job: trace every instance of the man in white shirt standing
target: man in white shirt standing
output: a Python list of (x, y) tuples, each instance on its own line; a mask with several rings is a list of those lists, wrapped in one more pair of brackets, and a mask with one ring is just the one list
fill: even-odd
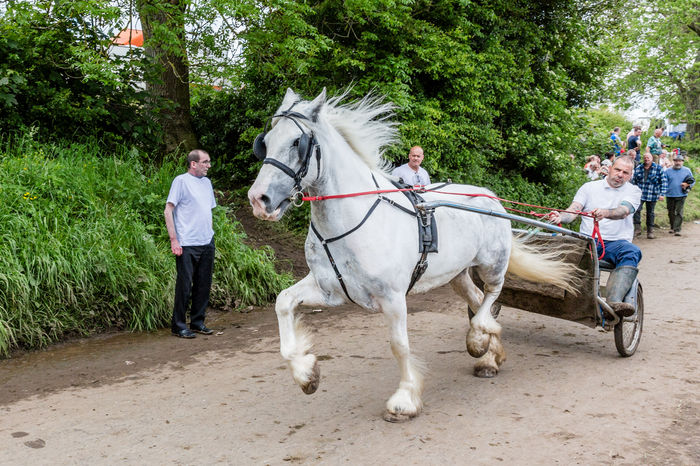
[[(171, 329), (173, 335), (183, 338), (195, 338), (195, 332), (208, 335), (214, 332), (204, 325), (205, 315), (211, 287), (215, 250), (212, 211), (216, 204), (211, 182), (206, 176), (211, 164), (210, 155), (202, 150), (192, 150), (187, 157), (188, 171), (178, 176), (173, 180), (167, 200), (164, 213), (166, 226), (171, 244), (171, 251), (176, 257), (177, 275), (174, 306)], [(190, 322), (188, 329), (186, 316), (191, 297)]]
[[(634, 305), (622, 301), (634, 282), (638, 272), (637, 266), (643, 256), (639, 247), (632, 243), (634, 231), (632, 214), (640, 207), (641, 190), (636, 186), (629, 183), (634, 171), (634, 161), (628, 157), (618, 157), (610, 169), (609, 174), (605, 179), (588, 182), (579, 188), (572, 203), (566, 210), (574, 212), (588, 212), (598, 220), (600, 232), (604, 243), (605, 254), (602, 259), (612, 263), (615, 267), (606, 284), (607, 295), (606, 300), (616, 313), (622, 316), (629, 316), (635, 313)], [(549, 218), (555, 223), (571, 223), (577, 218), (578, 214), (554, 211), (549, 213)], [(582, 216), (580, 232), (592, 236), (594, 223), (592, 217)], [(603, 244), (597, 243), (598, 256), (602, 252)]]
[(401, 178), (404, 183), (415, 186), (425, 186), (430, 184), (430, 178), (426, 170), (420, 166), (424, 157), (423, 149), (419, 146), (413, 146), (409, 152), (409, 162), (398, 167), (392, 171), (392, 175)]

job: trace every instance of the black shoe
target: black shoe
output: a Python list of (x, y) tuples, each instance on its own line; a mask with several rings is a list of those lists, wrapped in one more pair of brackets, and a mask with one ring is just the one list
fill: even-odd
[(175, 336), (182, 338), (191, 339), (196, 337), (195, 333), (188, 329), (181, 329), (183, 330), (176, 331), (172, 331), (172, 335)]
[(208, 328), (204, 325), (200, 326), (202, 327), (191, 327), (191, 331), (205, 335), (209, 335), (213, 334), (213, 330)]

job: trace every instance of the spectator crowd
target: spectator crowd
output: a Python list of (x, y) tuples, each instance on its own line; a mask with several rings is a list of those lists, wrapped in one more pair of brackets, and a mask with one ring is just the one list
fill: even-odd
[(629, 183), (638, 187), (641, 193), (639, 206), (633, 213), (634, 237), (642, 235), (642, 213), (646, 210), (644, 218), (647, 238), (652, 239), (656, 238), (655, 229), (659, 228), (655, 221), (655, 208), (658, 201), (666, 200), (667, 210), (670, 225), (668, 233), (681, 236), (684, 205), (689, 191), (695, 185), (695, 180), (690, 169), (684, 166), (686, 156), (678, 148), (668, 153), (667, 146), (660, 141), (664, 128), (657, 128), (649, 138), (644, 148), (641, 140), (642, 126), (634, 126), (623, 140), (620, 136), (621, 128), (615, 127), (610, 134), (610, 150), (602, 161), (598, 155), (592, 155), (586, 158), (586, 162), (583, 168), (588, 179), (592, 181), (606, 178), (614, 162), (619, 158), (627, 158), (635, 164)]

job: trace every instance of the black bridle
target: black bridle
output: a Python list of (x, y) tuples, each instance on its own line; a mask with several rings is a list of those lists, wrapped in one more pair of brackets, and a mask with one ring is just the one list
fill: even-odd
[[(320, 174), (320, 163), (321, 151), (313, 132), (307, 133), (298, 120), (310, 120), (306, 116), (298, 112), (292, 111), (292, 108), (299, 102), (295, 102), (290, 108), (278, 114), (273, 115), (267, 122), (263, 132), (258, 135), (255, 140), (253, 146), (253, 151), (256, 157), (265, 164), (271, 164), (289, 176), (294, 180), (294, 187), (292, 191), (292, 196), (296, 193), (301, 191), (301, 181), (307, 175), (312, 154), (315, 153), (317, 162), (317, 179)], [(271, 124), (272, 118), (288, 118), (298, 127), (302, 134), (295, 143), (298, 147), (298, 154), (301, 161), (301, 166), (296, 172), (290, 167), (276, 159), (268, 157), (264, 140), (267, 133), (268, 126)]]

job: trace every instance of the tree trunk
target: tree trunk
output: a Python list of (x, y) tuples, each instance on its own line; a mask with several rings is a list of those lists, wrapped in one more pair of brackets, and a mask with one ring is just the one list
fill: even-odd
[(700, 136), (700, 89), (696, 89), (696, 92), (694, 96), (689, 98), (686, 108), (688, 113), (686, 137), (690, 140), (694, 140)]
[[(700, 50), (696, 55), (695, 62), (688, 80), (687, 93), (684, 99), (687, 116), (687, 124), (686, 137), (690, 140), (694, 140), (700, 136)], [(700, 15), (687, 27), (692, 31), (700, 38)]]
[(138, 0), (137, 5), (143, 29), (145, 53), (152, 58), (157, 71), (151, 79), (146, 79), (147, 89), (153, 96), (153, 108), (154, 116), (162, 126), (165, 153), (169, 153), (179, 149), (187, 152), (198, 147), (198, 141), (192, 127), (190, 107), (189, 72), (185, 35), (184, 15), (186, 6), (183, 0)]
[(689, 140), (694, 140), (700, 136), (700, 70), (700, 51), (695, 60), (694, 72), (690, 79), (688, 98), (686, 99), (687, 121), (687, 136)]

